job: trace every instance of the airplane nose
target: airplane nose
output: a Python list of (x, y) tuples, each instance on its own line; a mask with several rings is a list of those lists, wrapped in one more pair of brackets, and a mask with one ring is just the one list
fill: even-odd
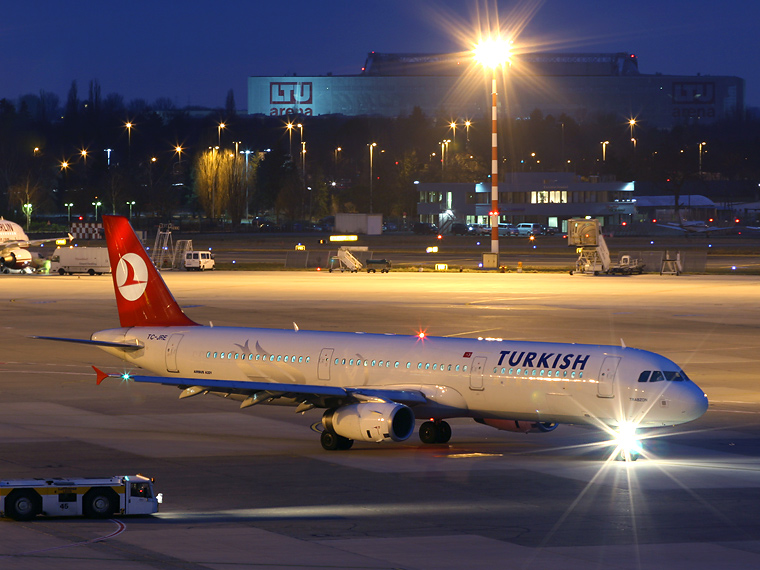
[(686, 417), (686, 421), (692, 421), (697, 419), (703, 415), (708, 409), (709, 403), (707, 396), (696, 384), (690, 384), (688, 387), (688, 392), (684, 401), (684, 414)]

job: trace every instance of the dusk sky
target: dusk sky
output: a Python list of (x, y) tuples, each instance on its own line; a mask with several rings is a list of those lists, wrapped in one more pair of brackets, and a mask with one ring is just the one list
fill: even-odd
[[(472, 27), (474, 0), (343, 0), (229, 1), (217, 3), (188, 0), (177, 2), (135, 0), (117, 3), (89, 0), (72, 3), (41, 1), (5, 3), (0, 29), (0, 96), (15, 100), (18, 96), (43, 90), (58, 94), (63, 104), (73, 79), (78, 83), (80, 98), (86, 97), (89, 80), (98, 79), (103, 95), (114, 92), (124, 95), (125, 102), (138, 97), (152, 102), (159, 97), (168, 97), (178, 105), (223, 106), (228, 90), (233, 88), (238, 109), (246, 109), (247, 76), (359, 74), (368, 52), (454, 52), (469, 48), (445, 21), (456, 23), (460, 33)], [(541, 44), (535, 51), (626, 52), (637, 54), (641, 73), (729, 75), (746, 79), (746, 105), (760, 107), (760, 2), (728, 0), (719, 3), (702, 0), (640, 0), (633, 2), (586, 0), (547, 0), (543, 2), (498, 2), (503, 21), (514, 6), (538, 7), (518, 41)]]

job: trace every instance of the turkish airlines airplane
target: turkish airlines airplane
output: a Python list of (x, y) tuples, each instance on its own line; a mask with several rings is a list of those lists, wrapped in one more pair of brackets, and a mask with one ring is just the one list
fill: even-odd
[[(103, 216), (121, 327), (97, 332), (88, 340), (37, 337), (93, 344), (134, 366), (145, 369), (150, 375), (113, 375), (123, 379), (174, 386), (181, 390), (180, 399), (208, 393), (239, 401), (241, 409), (260, 404), (291, 405), (300, 413), (313, 408), (323, 408), (321, 444), (326, 450), (349, 449), (354, 441), (377, 442), (404, 441), (413, 434), (416, 419), (424, 420), (418, 431), (423, 443), (446, 443), (452, 435), (447, 418), (466, 417), (498, 429), (522, 432), (550, 432), (560, 423), (588, 424), (629, 435), (633, 429), (678, 425), (701, 417), (709, 405), (705, 394), (674, 362), (658, 354), (626, 347), (485, 339), (470, 339), (315, 331), (203, 326), (189, 319), (179, 307), (124, 216)], [(110, 376), (96, 368), (98, 383)]]
[[(29, 246), (38, 245), (49, 242), (54, 242), (62, 238), (50, 238), (38, 240), (29, 240), (22, 227), (18, 224), (0, 217), (0, 270), (7, 273), (11, 270), (23, 270), (30, 266), (32, 259), (32, 255), (27, 249)], [(73, 239), (70, 233), (68, 239)]]

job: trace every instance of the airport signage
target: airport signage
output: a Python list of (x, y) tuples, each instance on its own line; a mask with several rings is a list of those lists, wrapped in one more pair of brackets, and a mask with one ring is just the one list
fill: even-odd
[(716, 117), (715, 103), (716, 99), (714, 82), (708, 82), (692, 81), (690, 82), (674, 82), (672, 85), (672, 100), (674, 107), (672, 113), (672, 118), (684, 118), (688, 119), (699, 118), (708, 118), (712, 119)]

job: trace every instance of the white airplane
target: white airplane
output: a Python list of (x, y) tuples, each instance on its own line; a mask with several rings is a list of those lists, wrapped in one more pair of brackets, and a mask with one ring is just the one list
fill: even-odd
[[(49, 242), (54, 242), (61, 238), (50, 238), (38, 240), (29, 240), (22, 227), (18, 224), (0, 217), (0, 271), (7, 272), (18, 270), (24, 270), (30, 266), (32, 262), (32, 255), (26, 248), (30, 246), (38, 245)], [(68, 239), (73, 239), (70, 233)]]
[(560, 423), (587, 424), (628, 435), (633, 429), (675, 425), (698, 419), (709, 407), (705, 394), (674, 362), (658, 354), (626, 347), (485, 339), (471, 339), (316, 331), (202, 326), (187, 317), (176, 302), (124, 216), (103, 216), (121, 327), (93, 333), (90, 340), (36, 337), (95, 345), (134, 366), (144, 368), (150, 375), (109, 375), (97, 369), (97, 383), (108, 377), (174, 386), (181, 390), (180, 399), (208, 393), (239, 401), (241, 409), (258, 404), (296, 405), (296, 412), (323, 408), (321, 444), (326, 450), (349, 449), (355, 440), (369, 442), (404, 441), (413, 434), (416, 419), (424, 420), (418, 431), (423, 443), (446, 443), (452, 435), (446, 418), (465, 417), (499, 429), (522, 432), (550, 432)]

